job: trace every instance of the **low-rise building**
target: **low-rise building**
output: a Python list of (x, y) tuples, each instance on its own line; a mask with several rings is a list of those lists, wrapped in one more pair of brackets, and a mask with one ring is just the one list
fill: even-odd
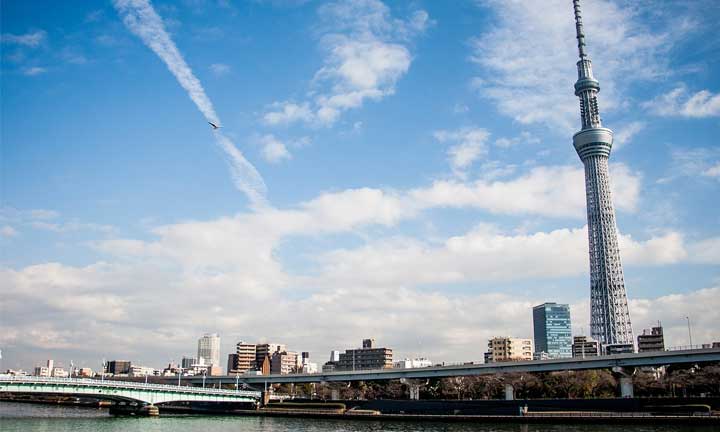
[(665, 350), (664, 343), (663, 328), (659, 325), (656, 327), (652, 327), (650, 330), (644, 329), (642, 334), (637, 336), (638, 348), (638, 352), (644, 352), (663, 351)]
[(407, 358), (402, 360), (401, 360), (394, 363), (394, 368), (401, 369), (422, 368), (426, 367), (430, 367), (434, 364), (428, 359), (424, 358), (419, 358), (411, 359)]
[(492, 362), (521, 361), (528, 361), (533, 359), (533, 347), (532, 340), (530, 339), (507, 337), (496, 337), (489, 340), (488, 345), (488, 351), (490, 354), (487, 358)]
[(604, 351), (606, 355), (626, 354), (635, 353), (634, 343), (617, 343), (615, 344), (609, 344), (604, 346)]
[(61, 378), (65, 378), (69, 377), (69, 372), (63, 368), (61, 367), (54, 367), (52, 371), (52, 376), (54, 377)]
[(340, 371), (379, 369), (388, 369), (393, 367), (392, 356), (392, 349), (386, 348), (374, 348), (374, 339), (364, 339), (362, 348), (352, 349), (347, 350), (339, 355), (339, 360), (336, 362), (334, 370)]
[(533, 360), (546, 360), (550, 359), (550, 357), (549, 353), (542, 351), (537, 351), (533, 353)]
[(197, 364), (199, 359), (190, 357), (183, 356), (181, 362), (181, 367), (184, 369), (188, 369), (192, 367), (192, 365)]
[(572, 353), (573, 357), (583, 358), (587, 357), (598, 356), (600, 353), (600, 347), (598, 342), (586, 336), (575, 336), (573, 339), (572, 349)]
[(87, 367), (82, 367), (77, 369), (77, 376), (82, 377), (92, 377), (94, 376), (94, 372), (91, 368)]
[(115, 376), (120, 376), (124, 375), (126, 376), (130, 373), (131, 362), (126, 360), (113, 360), (107, 362), (105, 372), (106, 372)]
[(129, 377), (138, 377), (151, 376), (155, 375), (155, 369), (151, 367), (148, 367), (136, 365), (131, 365), (128, 374)]

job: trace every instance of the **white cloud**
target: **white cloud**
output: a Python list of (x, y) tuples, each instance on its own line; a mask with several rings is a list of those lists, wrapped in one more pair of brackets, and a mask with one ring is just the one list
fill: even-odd
[(696, 147), (694, 148), (673, 150), (671, 154), (672, 162), (670, 172), (664, 177), (659, 179), (657, 183), (666, 183), (681, 177), (698, 178), (698, 174), (705, 177), (716, 177), (720, 172), (720, 168), (717, 160), (720, 155), (720, 148), (710, 147), (706, 148), (702, 147)]
[(1, 39), (3, 43), (21, 45), (29, 47), (36, 47), (45, 41), (47, 34), (44, 30), (37, 30), (35, 31), (20, 35), (6, 33), (2, 35)]
[(669, 92), (655, 98), (655, 99), (644, 104), (645, 108), (649, 109), (651, 113), (661, 116), (677, 116), (695, 118), (699, 118), (715, 116), (720, 116), (720, 94), (714, 94), (707, 90), (702, 90), (691, 95), (683, 84), (682, 85)]
[(57, 211), (44, 209), (34, 209), (29, 211), (30, 218), (35, 219), (39, 219), (43, 220), (52, 219), (58, 218), (60, 215)]
[[(114, 0), (114, 5), (127, 28), (136, 35), (157, 55), (161, 58), (181, 86), (187, 91), (188, 95), (208, 121), (220, 127), (221, 123), (215, 111), (200, 82), (195, 76), (166, 30), (162, 19), (156, 12), (148, 0)], [(266, 186), (259, 173), (230, 140), (219, 129), (214, 129), (213, 133), (217, 143), (224, 151), (226, 160), (229, 165), (235, 186), (244, 193), (255, 207), (266, 205)]]
[(711, 237), (697, 242), (690, 246), (688, 255), (690, 260), (693, 262), (704, 264), (711, 264), (720, 265), (720, 237)]
[(314, 119), (313, 114), (308, 103), (298, 104), (286, 101), (284, 102), (275, 102), (270, 106), (273, 110), (264, 114), (263, 121), (268, 125), (289, 124), (297, 121), (310, 122)]
[(7, 237), (5, 238), (14, 237), (18, 235), (18, 234), (17, 230), (12, 227), (8, 225), (3, 225), (5, 226), (0, 227), (0, 237)]
[(720, 178), (720, 162), (719, 162), (704, 171), (701, 173), (705, 176), (711, 177)]
[(298, 121), (318, 125), (333, 125), (344, 111), (362, 106), (366, 100), (377, 101), (394, 93), (396, 83), (409, 69), (412, 59), (409, 49), (403, 44), (410, 38), (426, 29), (430, 22), (426, 11), (416, 11), (408, 20), (392, 19), (388, 6), (377, 0), (355, 0), (347, 2), (326, 3), (318, 9), (323, 34), (320, 40), (320, 46), (326, 54), (323, 66), (314, 74), (313, 83), (318, 88), (312, 100), (300, 103), (287, 101), (273, 103), (270, 110), (263, 115), (263, 120), (267, 125), (285, 124)]
[(636, 135), (643, 130), (646, 126), (644, 122), (635, 121), (624, 125), (619, 126), (615, 132), (614, 131), (613, 149), (617, 150), (623, 147), (630, 142), (634, 137)]
[(219, 76), (227, 75), (231, 71), (231, 67), (229, 65), (221, 63), (214, 63), (210, 65), (210, 69), (214, 75)]
[[(323, 265), (322, 280), (315, 283), (330, 286), (342, 286), (353, 283), (360, 283), (366, 286), (415, 286), (428, 284), (468, 283), (543, 279), (582, 275), (588, 272), (587, 243), (587, 228), (564, 229), (526, 234), (509, 234), (498, 231), (494, 226), (480, 225), (466, 234), (449, 238), (441, 246), (435, 246), (412, 239), (394, 238), (377, 241), (355, 249), (342, 249), (329, 252), (319, 257)], [(682, 238), (678, 233), (671, 232), (661, 237), (654, 237), (640, 243), (627, 236), (620, 236), (621, 257), (626, 265), (635, 266), (672, 264), (682, 262), (687, 256)]]
[(523, 131), (519, 135), (515, 137), (509, 138), (502, 137), (495, 140), (494, 145), (500, 148), (506, 148), (513, 147), (520, 144), (536, 144), (540, 143), (540, 139), (533, 136), (531, 133)]
[[(570, 132), (579, 125), (579, 109), (572, 85), (577, 78), (574, 68), (577, 58), (577, 51), (571, 4), (563, 0), (523, 1), (488, 0), (480, 4), (490, 8), (496, 16), (489, 31), (474, 39), (472, 60), (482, 67), (480, 81), (474, 83), (480, 94), (496, 104), (500, 112), (523, 124), (540, 123)], [(633, 80), (654, 78), (667, 72), (663, 54), (673, 43), (668, 36), (655, 33), (638, 23), (631, 8), (623, 8), (610, 1), (599, 0), (583, 4), (585, 30), (589, 53), (595, 64), (602, 89), (600, 97), (601, 112), (611, 111), (624, 103), (621, 90)]]
[(262, 146), (262, 155), (265, 160), (271, 163), (276, 163), (286, 159), (290, 159), (291, 155), (285, 144), (278, 139), (271, 133), (260, 138), (260, 142)]
[[(362, 338), (372, 334), (381, 344), (393, 347), (397, 355), (430, 354), (434, 360), (481, 360), (487, 338), (500, 334), (531, 336), (531, 306), (546, 300), (541, 294), (520, 295), (482, 290), (469, 295), (418, 288), (422, 284), (488, 281), (533, 281), (587, 273), (587, 234), (585, 228), (564, 229), (528, 234), (507, 234), (485, 225), (435, 245), (411, 239), (391, 238), (379, 240), (354, 249), (336, 250), (320, 255), (320, 271), (308, 270), (299, 275), (289, 275), (277, 260), (276, 249), (286, 236), (354, 229), (363, 223), (393, 224), (402, 216), (402, 206), (377, 191), (363, 189), (327, 194), (290, 211), (268, 210), (261, 214), (245, 214), (216, 220), (168, 225), (153, 229), (156, 241), (118, 240), (104, 242), (98, 246), (112, 255), (109, 261), (81, 267), (50, 263), (0, 271), (0, 282), (7, 292), (0, 301), (6, 330), (0, 336), (0, 343), (16, 352), (26, 348), (92, 350), (91, 356), (127, 356), (156, 365), (186, 353), (200, 333), (212, 329), (220, 332), (228, 350), (239, 339), (273, 339), (288, 343), (295, 350), (310, 350), (317, 359), (328, 350), (353, 346)], [(697, 316), (697, 340), (716, 340), (720, 287), (651, 299), (631, 299), (631, 314), (637, 329), (659, 319), (666, 325), (669, 345), (681, 345), (681, 333), (675, 331), (676, 314)], [(678, 240), (671, 234), (639, 243), (623, 237), (623, 247), (637, 250), (625, 259), (626, 266), (667, 264), (662, 245), (671, 246)], [(588, 326), (585, 302), (573, 305), (575, 327)], [(467, 346), (478, 346), (477, 352), (467, 352)], [(213, 313), (187, 313), (200, 310)], [(431, 319), (433, 326), (422, 325)]]
[[(575, 166), (536, 167), (519, 177), (505, 181), (490, 181), (483, 179), (467, 183), (445, 180), (435, 181), (430, 187), (416, 189), (409, 192), (409, 196), (421, 207), (471, 207), (483, 209), (500, 214), (536, 214), (551, 217), (585, 218), (586, 209), (583, 168)], [(633, 212), (637, 207), (640, 189), (640, 177), (621, 164), (613, 164), (611, 168), (611, 174), (614, 205), (619, 210)]]
[(453, 131), (442, 130), (434, 132), (434, 137), (441, 142), (450, 142), (454, 144), (448, 149), (448, 154), (453, 171), (460, 174), (476, 160), (487, 153), (487, 149), (486, 142), (491, 134), (485, 129), (472, 127), (468, 127)]
[(22, 69), (22, 73), (25, 75), (30, 76), (34, 76), (42, 74), (47, 72), (47, 68), (40, 67), (34, 66), (36, 67), (27, 67)]

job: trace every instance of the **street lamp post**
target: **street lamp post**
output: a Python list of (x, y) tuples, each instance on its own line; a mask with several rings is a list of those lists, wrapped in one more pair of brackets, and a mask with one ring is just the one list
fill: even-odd
[(104, 358), (102, 361), (101, 378), (101, 382), (104, 382), (104, 378), (106, 365), (106, 361)]
[(203, 377), (202, 386), (203, 390), (205, 388), (206, 374), (206, 370), (203, 370)]
[(239, 392), (239, 374), (236, 374), (236, 392)]
[(181, 385), (182, 368), (179, 364), (177, 369), (178, 371), (178, 387), (182, 386)]
[(692, 336), (690, 319), (689, 316), (687, 316), (685, 317), (687, 321), (688, 331), (689, 336), (690, 348), (691, 350), (693, 347)]

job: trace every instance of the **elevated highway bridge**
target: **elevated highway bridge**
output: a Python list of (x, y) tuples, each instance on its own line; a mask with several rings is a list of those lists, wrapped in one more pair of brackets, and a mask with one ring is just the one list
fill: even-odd
[[(421, 379), (520, 372), (530, 373), (596, 369), (628, 369), (640, 367), (652, 367), (713, 362), (720, 362), (720, 348), (677, 350), (590, 357), (531, 361), (478, 364), (471, 363), (459, 365), (426, 367), (422, 368), (344, 371), (308, 374), (268, 375), (253, 375), (249, 374), (214, 377), (207, 377), (208, 382), (228, 384), (242, 383), (254, 386), (268, 384), (281, 383), (345, 382), (402, 379)], [(183, 377), (183, 380), (197, 385), (202, 382), (202, 377)]]

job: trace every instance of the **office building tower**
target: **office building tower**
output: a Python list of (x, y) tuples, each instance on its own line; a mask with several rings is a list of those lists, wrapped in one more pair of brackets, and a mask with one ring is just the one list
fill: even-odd
[(549, 303), (544, 303), (533, 308), (534, 345), (536, 352), (545, 352), (549, 358), (568, 358), (572, 357), (572, 342), (570, 312), (569, 305), (565, 304)]
[(198, 341), (198, 349), (197, 351), (198, 363), (203, 363), (207, 365), (211, 365), (220, 366), (220, 336), (216, 333), (203, 335)]

